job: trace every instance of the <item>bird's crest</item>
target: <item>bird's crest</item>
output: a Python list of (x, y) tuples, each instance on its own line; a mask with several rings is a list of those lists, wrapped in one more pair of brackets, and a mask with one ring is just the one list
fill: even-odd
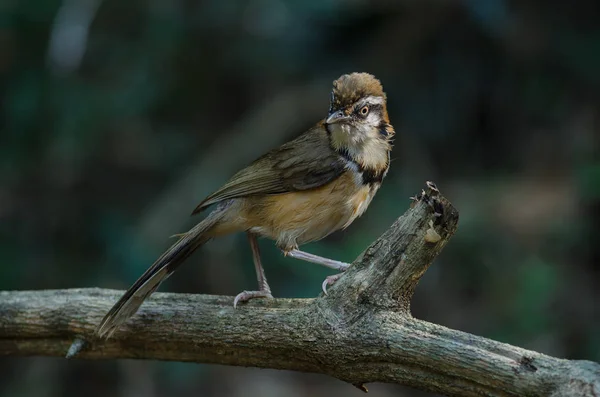
[(344, 75), (333, 82), (333, 88), (331, 95), (330, 111), (344, 109), (352, 105), (358, 100), (367, 96), (377, 96), (386, 98), (383, 88), (379, 80), (372, 75), (367, 73), (353, 73)]

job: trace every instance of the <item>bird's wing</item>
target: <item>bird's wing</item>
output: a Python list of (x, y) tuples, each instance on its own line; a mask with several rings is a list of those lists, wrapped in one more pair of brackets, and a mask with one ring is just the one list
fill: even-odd
[(277, 194), (312, 189), (326, 184), (341, 175), (344, 171), (346, 164), (330, 147), (327, 132), (322, 122), (309, 131), (295, 139), (267, 153), (237, 173), (219, 189), (203, 200), (196, 208), (192, 214), (196, 214), (212, 204), (225, 200), (233, 198), (265, 194)]

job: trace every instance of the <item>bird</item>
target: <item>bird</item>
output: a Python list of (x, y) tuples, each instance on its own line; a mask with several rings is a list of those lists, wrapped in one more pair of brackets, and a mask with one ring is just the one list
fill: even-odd
[(157, 259), (123, 295), (104, 317), (95, 331), (97, 338), (108, 339), (126, 321), (135, 314), (146, 298), (198, 248), (214, 238), (238, 232), (245, 232), (251, 248), (258, 284), (258, 290), (241, 292), (234, 298), (233, 307), (252, 298), (273, 298), (262, 264), (257, 239), (261, 237), (272, 239), (285, 256), (322, 265), (341, 272), (327, 277), (321, 285), (326, 295), (328, 286), (334, 284), (348, 267), (347, 263), (319, 256), (300, 250), (300, 245), (319, 240), (338, 230), (344, 229), (365, 212), (387, 173), (390, 165), (390, 156), (395, 132), (390, 122), (387, 110), (387, 97), (379, 80), (369, 73), (352, 73), (343, 75), (333, 82), (327, 116), (296, 138), (268, 152), (232, 176), (223, 186), (207, 197), (193, 210), (192, 216), (214, 205), (214, 209), (201, 221), (187, 232), (177, 235), (178, 240)]

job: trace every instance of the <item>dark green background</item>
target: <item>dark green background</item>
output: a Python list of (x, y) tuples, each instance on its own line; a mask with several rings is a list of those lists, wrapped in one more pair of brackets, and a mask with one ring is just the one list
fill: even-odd
[[(327, 114), (330, 85), (342, 72), (367, 71), (381, 79), (389, 98), (389, 113), (397, 132), (391, 171), (367, 213), (347, 230), (305, 248), (309, 251), (349, 262), (408, 208), (408, 197), (419, 192), (425, 180), (433, 180), (462, 213), (458, 233), (422, 279), (413, 302), (413, 313), (420, 318), (560, 357), (600, 361), (600, 238), (600, 162), (599, 158), (600, 64), (600, 2), (592, 0), (574, 2), (482, 0), (426, 1), (256, 0), (252, 1), (120, 0), (1, 0), (0, 5), (0, 289), (48, 289), (78, 287), (127, 288), (169, 243), (168, 237), (193, 225), (189, 212), (209, 192), (258, 155), (299, 133)], [(129, 361), (68, 361), (48, 358), (0, 359), (0, 396), (362, 396), (357, 389), (324, 376), (191, 364)], [(197, 253), (160, 290), (230, 295), (256, 286), (250, 251), (243, 234), (212, 242)], [(270, 241), (262, 241), (264, 263), (275, 296), (313, 297), (319, 293), (326, 269), (282, 257)], [(395, 386), (369, 385), (372, 395), (425, 395)]]

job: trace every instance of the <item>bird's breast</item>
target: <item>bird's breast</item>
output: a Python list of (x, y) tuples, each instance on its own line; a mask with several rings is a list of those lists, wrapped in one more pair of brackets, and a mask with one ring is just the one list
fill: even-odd
[(379, 183), (369, 184), (362, 184), (362, 175), (358, 175), (353, 170), (349, 169), (333, 181), (316, 189), (272, 195), (245, 198), (245, 217), (248, 222), (249, 229), (253, 232), (275, 240), (281, 249), (291, 249), (298, 245), (321, 239), (335, 231), (349, 226), (356, 218), (364, 213), (379, 187)]

